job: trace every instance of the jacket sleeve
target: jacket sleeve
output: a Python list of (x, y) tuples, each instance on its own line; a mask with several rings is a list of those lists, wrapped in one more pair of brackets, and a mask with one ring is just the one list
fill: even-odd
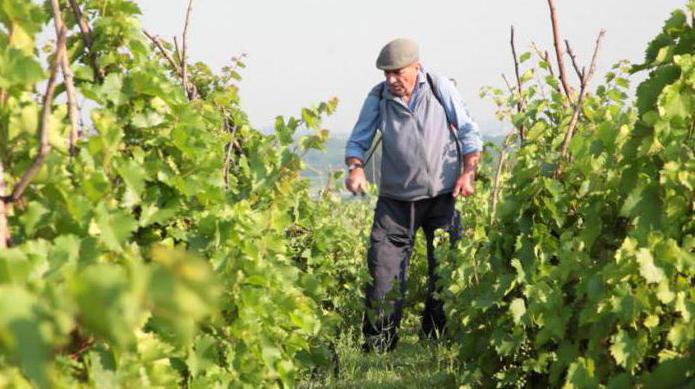
[(381, 98), (379, 93), (375, 92), (377, 88), (381, 88), (383, 84), (379, 84), (369, 93), (363, 104), (357, 121), (347, 142), (345, 150), (345, 158), (357, 158), (364, 162), (365, 154), (371, 146), (380, 120), (380, 102)]
[(462, 152), (464, 155), (473, 152), (481, 152), (483, 144), (479, 128), (477, 124), (470, 115), (461, 95), (455, 85), (449, 80), (443, 77), (435, 76), (438, 77), (437, 84), (442, 102), (448, 118), (452, 121), (457, 130), (458, 138), (462, 145)]

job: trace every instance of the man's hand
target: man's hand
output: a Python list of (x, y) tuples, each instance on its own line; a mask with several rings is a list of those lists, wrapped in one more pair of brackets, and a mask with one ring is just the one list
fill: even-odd
[(360, 194), (364, 195), (368, 188), (368, 182), (366, 178), (364, 170), (361, 166), (351, 171), (348, 175), (345, 181), (345, 185), (346, 189), (355, 195)]
[(475, 174), (480, 156), (480, 152), (475, 151), (464, 155), (464, 164), (463, 173), (458, 178), (455, 184), (454, 189), (452, 194), (455, 198), (459, 196), (471, 196), (474, 192), (474, 186)]
[(464, 197), (472, 195), (475, 191), (474, 186), (474, 172), (465, 172), (460, 175), (455, 184), (453, 194), (452, 192), (453, 197), (464, 196)]

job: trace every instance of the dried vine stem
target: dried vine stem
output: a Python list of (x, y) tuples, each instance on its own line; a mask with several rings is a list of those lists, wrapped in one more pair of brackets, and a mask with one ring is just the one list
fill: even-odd
[(194, 100), (198, 98), (198, 94), (195, 85), (190, 82), (187, 63), (188, 37), (188, 33), (192, 12), (193, 0), (189, 0), (186, 14), (182, 36), (182, 46), (180, 48), (177, 36), (173, 36), (173, 43), (174, 47), (173, 54), (166, 50), (160, 39), (155, 35), (146, 30), (142, 30), (146, 37), (150, 39), (160, 53), (173, 68), (176, 73), (181, 79), (182, 87), (189, 100)]
[(492, 199), (491, 212), (491, 218), (490, 222), (493, 222), (496, 214), (496, 210), (498, 202), (499, 192), (500, 188), (501, 176), (504, 170), (504, 165), (506, 161), (508, 154), (508, 147), (507, 145), (510, 139), (513, 135), (513, 132), (508, 134), (502, 144), (503, 145), (498, 159), (498, 164), (494, 180), (493, 187)]
[(180, 47), (178, 42), (178, 38), (175, 36), (173, 37), (174, 47), (174, 53), (177, 60), (179, 64), (182, 64), (183, 62), (181, 55), (181, 52)]
[(547, 50), (543, 51), (537, 46), (535, 42), (531, 43), (532, 48), (540, 60), (545, 62), (547, 65), (549, 73), (554, 77), (555, 77), (554, 71), (552, 65), (550, 61), (548, 52)]
[[(64, 55), (62, 55), (60, 63), (67, 95), (67, 100), (68, 112), (71, 124), (71, 128), (69, 136), (68, 147), (70, 155), (74, 155), (76, 151), (76, 144), (83, 131), (80, 125), (79, 111), (73, 74), (70, 66), (70, 62), (67, 53), (67, 48), (63, 48)], [(56, 34), (58, 36), (65, 26), (63, 21), (62, 14), (58, 0), (51, 0), (50, 2), (53, 15)]]
[(232, 165), (235, 165), (235, 170), (236, 166), (232, 158), (232, 151), (237, 144), (236, 139), (236, 134), (238, 127), (235, 125), (231, 125), (231, 130), (230, 127), (229, 121), (225, 118), (224, 126), (226, 130), (230, 135), (230, 140), (226, 146), (226, 151), (225, 156), (223, 176), (224, 176), (225, 189), (229, 190), (229, 173)]
[(573, 91), (568, 82), (564, 64), (563, 56), (558, 25), (555, 5), (553, 0), (547, 0), (549, 6), (553, 33), (553, 38), (555, 50), (559, 71), (561, 83), (566, 95), (572, 104), (574, 102), (572, 95)]
[[(0, 203), (0, 250), (9, 247), (10, 236), (8, 220), (7, 207), (3, 199)], [(0, 159), (0, 196), (4, 196), (6, 185), (4, 179), (4, 169), (2, 159)]]
[[(547, 66), (547, 70), (552, 78), (555, 79), (556, 76), (553, 67), (552, 63), (551, 63), (549, 54), (547, 50), (542, 51), (533, 41), (532, 43), (532, 47), (541, 61), (544, 61)], [(562, 93), (562, 90), (559, 85), (553, 85), (553, 89), (559, 93)]]
[[(519, 63), (515, 46), (515, 39), (514, 28), (515, 27), (511, 26), (510, 40), (510, 44), (513, 56), (517, 86), (518, 101), (517, 104), (517, 112), (522, 114), (525, 110), (524, 105), (522, 97), (522, 86), (519, 69)], [(520, 140), (523, 141), (525, 137), (525, 132), (524, 125), (520, 124), (518, 128)]]
[(187, 42), (188, 28), (189, 28), (192, 11), (193, 0), (189, 0), (188, 5), (182, 38), (181, 66), (182, 72), (182, 78), (184, 90), (188, 96), (189, 100), (193, 100), (197, 98), (197, 93), (192, 85), (190, 85), (188, 80), (187, 59)]
[[(596, 63), (602, 40), (605, 34), (605, 30), (601, 30), (597, 38), (591, 62), (588, 73), (583, 77), (579, 96), (577, 102), (574, 107), (574, 112), (564, 139), (563, 142), (560, 155), (560, 159), (565, 159), (568, 155), (568, 149), (579, 119), (581, 112), (581, 106), (582, 104), (588, 89), (588, 85), (594, 75), (596, 67)], [(558, 164), (558, 168), (556, 170), (556, 176), (560, 175), (560, 164)]]
[[(543, 58), (546, 63), (547, 63), (549, 72), (551, 76), (555, 77), (555, 75), (552, 64), (550, 61), (550, 57), (548, 52), (547, 49), (544, 53), (544, 57)], [(559, 87), (558, 90), (559, 92)]]
[(85, 47), (89, 50), (90, 62), (96, 79), (101, 82), (105, 76), (104, 72), (99, 67), (96, 54), (93, 50), (93, 33), (91, 28), (85, 19), (77, 0), (69, 0), (69, 3), (80, 30)]
[(513, 88), (511, 84), (507, 78), (505, 74), (501, 74), (501, 76), (505, 83), (510, 93), (514, 94), (515, 93), (515, 89)]
[(69, 3), (74, 15), (81, 32), (84, 43), (86, 47), (91, 47), (92, 43), (92, 32), (91, 28), (84, 18), (81, 10), (76, 0), (69, 0)]
[(143, 32), (153, 43), (160, 53), (169, 63), (173, 68), (179, 77), (182, 77), (182, 72), (180, 66), (174, 59), (171, 55), (164, 47), (160, 39), (155, 35), (150, 33), (146, 30), (143, 30)]
[(225, 187), (226, 190), (229, 190), (229, 181), (230, 173), (229, 175), (230, 168), (232, 164), (232, 153), (233, 145), (230, 141), (226, 146), (225, 158), (223, 170), (223, 175)]
[(39, 147), (39, 151), (32, 165), (24, 174), (14, 188), (9, 198), (4, 198), (4, 202), (15, 202), (21, 197), (31, 181), (41, 168), (51, 147), (48, 141), (48, 125), (51, 115), (51, 108), (56, 87), (56, 74), (65, 52), (67, 35), (67, 31), (64, 26), (59, 33), (54, 57), (50, 67), (50, 73), (43, 99), (43, 104), (41, 116), (38, 129)]
[(585, 73), (585, 69), (580, 70), (576, 60), (576, 57), (570, 45), (568, 40), (565, 40), (565, 43), (568, 54), (570, 56), (572, 63), (574, 69), (579, 79), (580, 83), (583, 83), (583, 81)]

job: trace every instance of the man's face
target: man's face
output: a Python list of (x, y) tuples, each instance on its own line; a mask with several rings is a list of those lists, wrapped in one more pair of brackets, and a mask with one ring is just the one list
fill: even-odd
[(420, 67), (419, 61), (412, 64), (396, 70), (385, 70), (384, 73), (387, 85), (388, 85), (389, 89), (393, 95), (400, 97), (411, 94), (414, 89)]

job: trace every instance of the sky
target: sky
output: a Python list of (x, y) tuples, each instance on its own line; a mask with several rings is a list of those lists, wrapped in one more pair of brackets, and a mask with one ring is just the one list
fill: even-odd
[[(396, 37), (412, 38), (419, 43), (421, 62), (428, 71), (457, 80), (458, 87), (473, 117), (480, 124), (482, 134), (495, 135), (507, 131), (510, 125), (497, 122), (493, 101), (479, 98), (479, 90), (485, 86), (504, 87), (502, 72), (513, 81), (513, 63), (509, 42), (510, 25), (515, 25), (517, 52), (530, 51), (532, 41), (552, 54), (552, 35), (547, 0), (427, 1), (402, 0), (398, 1), (279, 0), (234, 1), (222, 0), (194, 0), (188, 44), (191, 61), (203, 61), (216, 70), (227, 64), (231, 58), (244, 53), (248, 55), (240, 88), (242, 105), (255, 128), (271, 128), (277, 115), (298, 115), (302, 107), (315, 105), (334, 96), (340, 100), (337, 112), (324, 122), (324, 126), (336, 134), (350, 134), (368, 91), (384, 77), (374, 65), (381, 47)], [(600, 54), (594, 86), (616, 61), (625, 59), (637, 64), (642, 61), (647, 43), (660, 31), (664, 21), (675, 8), (685, 8), (686, 0), (555, 0), (562, 39), (568, 39), (580, 63), (588, 67), (596, 38), (601, 28), (607, 31)], [(140, 0), (143, 27), (167, 40), (182, 33), (188, 0)], [(570, 78), (576, 85), (576, 79), (566, 58)]]

